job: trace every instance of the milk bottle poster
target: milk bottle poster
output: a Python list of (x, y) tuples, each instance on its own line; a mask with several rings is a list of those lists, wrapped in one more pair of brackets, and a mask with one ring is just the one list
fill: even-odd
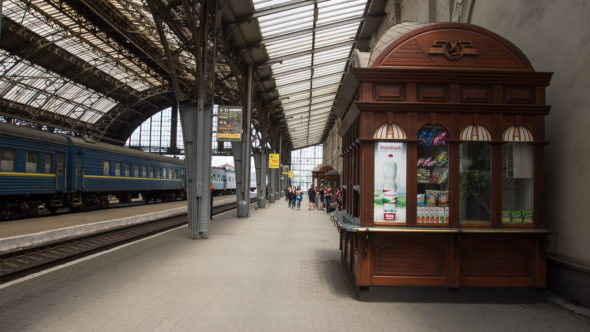
[(375, 149), (374, 212), (374, 222), (406, 223), (406, 144), (394, 142), (377, 142)]

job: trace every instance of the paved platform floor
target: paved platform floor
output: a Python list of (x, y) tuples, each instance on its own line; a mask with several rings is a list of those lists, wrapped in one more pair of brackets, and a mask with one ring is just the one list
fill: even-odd
[(547, 303), (527, 304), (469, 304), (390, 302), (359, 302), (339, 261), (338, 235), (326, 214), (318, 211), (291, 210), (281, 201), (266, 209), (251, 210), (251, 219), (237, 219), (233, 211), (214, 218), (208, 240), (191, 240), (187, 228), (176, 229), (26, 280), (0, 286), (0, 331), (554, 331), (590, 331), (590, 325), (560, 308)]
[[(20, 219), (0, 222), (0, 239), (15, 236), (31, 234), (51, 230), (88, 224), (108, 220), (123, 218), (130, 216), (153, 213), (153, 212), (180, 207), (186, 207), (187, 202), (182, 200), (174, 202), (152, 204), (139, 204), (134, 206), (130, 206), (84, 212), (43, 216), (43, 217)], [(235, 201), (235, 195), (230, 195), (226, 196), (214, 196), (214, 205)]]

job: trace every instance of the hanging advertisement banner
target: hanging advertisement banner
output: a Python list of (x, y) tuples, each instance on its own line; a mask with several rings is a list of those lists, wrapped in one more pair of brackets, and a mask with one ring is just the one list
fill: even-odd
[(375, 153), (374, 202), (374, 222), (406, 223), (406, 144), (399, 142), (377, 142), (375, 145)]
[(218, 109), (217, 132), (217, 141), (241, 141), (242, 121), (242, 108), (237, 106), (219, 106)]
[(283, 165), (282, 168), (282, 174), (284, 175), (288, 175), (289, 170), (289, 166), (287, 165)]
[(271, 154), (273, 153), (269, 154), (269, 165), (268, 167), (272, 169), (274, 168), (277, 169), (279, 168), (279, 154)]
[(293, 172), (294, 171), (289, 171), (288, 173), (288, 177), (292, 179), (294, 177)]

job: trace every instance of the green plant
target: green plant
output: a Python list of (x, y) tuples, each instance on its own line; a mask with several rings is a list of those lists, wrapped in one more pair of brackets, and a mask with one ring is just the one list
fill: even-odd
[(474, 198), (486, 211), (491, 216), (491, 211), (487, 201), (482, 194), (482, 191), (486, 189), (488, 181), (486, 180), (485, 176), (482, 172), (475, 170), (471, 170), (462, 172), (461, 177), (461, 184), (462, 194), (469, 198)]

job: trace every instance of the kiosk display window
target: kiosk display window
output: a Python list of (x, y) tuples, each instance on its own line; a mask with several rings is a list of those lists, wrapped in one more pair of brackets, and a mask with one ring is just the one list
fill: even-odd
[(502, 206), (501, 217), (503, 225), (521, 224), (530, 225), (534, 223), (533, 205), (534, 181), (534, 156), (532, 143), (533, 141), (533, 135), (526, 127), (516, 125), (509, 128), (503, 134), (502, 161)]
[(489, 142), (491, 138), (489, 131), (484, 127), (476, 125), (471, 125), (464, 129), (461, 134), (460, 155), (460, 223), (470, 225), (489, 225), (491, 222), (491, 180), (491, 146)]
[(428, 125), (421, 128), (418, 134), (417, 187), (417, 224), (448, 224), (449, 220), (449, 154), (447, 141), (448, 133), (444, 127), (436, 125)]
[(407, 160), (406, 143), (400, 142), (376, 142), (375, 146), (374, 195), (374, 222), (401, 223), (406, 223), (406, 162)]

